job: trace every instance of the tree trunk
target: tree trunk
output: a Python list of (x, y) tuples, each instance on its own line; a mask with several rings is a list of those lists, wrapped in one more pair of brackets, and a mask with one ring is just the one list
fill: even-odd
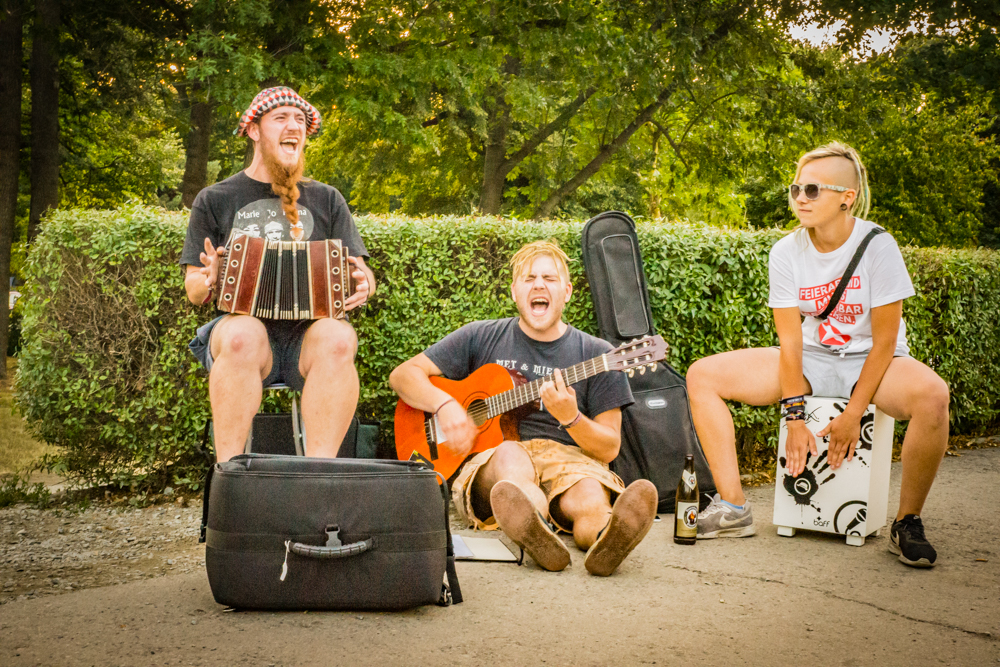
[(6, 354), (9, 332), (9, 284), (11, 249), (13, 238), (18, 187), (21, 120), (22, 61), (23, 56), (22, 37), (23, 9), (21, 0), (4, 0), (0, 6), (0, 347), (4, 352), (4, 363), (0, 365), (0, 379), (6, 379)]
[(28, 243), (32, 242), (39, 231), (39, 223), (44, 213), (59, 204), (59, 60), (58, 47), (60, 27), (60, 11), (59, 0), (36, 0), (36, 9), (30, 67), (31, 101), (31, 195), (28, 232)]
[[(662, 134), (660, 128), (655, 128), (652, 144), (653, 159), (652, 162), (652, 173), (655, 178), (658, 173), (659, 167), (659, 141)], [(648, 214), (651, 219), (657, 219), (661, 217), (660, 196), (657, 189), (655, 187), (650, 195), (648, 209)]]
[(182, 182), (182, 205), (190, 208), (198, 192), (206, 186), (213, 112), (213, 105), (211, 100), (198, 95), (203, 86), (198, 82), (190, 84), (190, 93), (185, 92), (190, 105), (190, 130), (187, 136), (185, 170)]
[(510, 127), (510, 105), (504, 99), (504, 90), (499, 88), (494, 91), (494, 103), (490, 106), (487, 124), (487, 139), (485, 144), (484, 165), (479, 212), (484, 215), (498, 215), (501, 210), (503, 192), (507, 171), (503, 169), (506, 156), (507, 138)]
[(651, 120), (656, 111), (667, 101), (674, 91), (676, 84), (672, 84), (660, 92), (655, 100), (641, 111), (626, 128), (621, 131), (610, 143), (602, 147), (598, 153), (586, 166), (549, 196), (536, 210), (534, 214), (534, 219), (541, 219), (548, 218), (565, 197), (571, 194), (599, 170), (602, 165), (624, 146), (636, 131)]

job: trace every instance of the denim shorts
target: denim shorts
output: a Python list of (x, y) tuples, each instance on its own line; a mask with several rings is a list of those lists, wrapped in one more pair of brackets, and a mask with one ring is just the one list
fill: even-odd
[[(803, 374), (812, 387), (812, 395), (828, 397), (849, 399), (860, 376), (864, 364), (868, 356), (868, 351), (844, 354), (829, 352), (806, 346), (803, 350), (803, 358), (802, 362)], [(910, 356), (898, 348), (893, 357), (905, 357)]]
[[(299, 370), (299, 359), (304, 335), (313, 320), (273, 320), (261, 319), (267, 332), (272, 354), (272, 366), (269, 374), (261, 383), (265, 387), (282, 382), (297, 391), (302, 391), (305, 381)], [(197, 329), (195, 338), (190, 341), (189, 348), (194, 355), (210, 373), (213, 362), (210, 347), (211, 334), (214, 328), (226, 315), (221, 315)]]

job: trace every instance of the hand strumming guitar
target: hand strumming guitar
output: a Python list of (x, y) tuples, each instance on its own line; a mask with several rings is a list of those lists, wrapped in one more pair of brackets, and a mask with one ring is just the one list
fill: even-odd
[(460, 403), (453, 398), (450, 398), (438, 408), (437, 415), (438, 425), (442, 430), (446, 439), (441, 445), (456, 455), (464, 457), (473, 449), (478, 431), (475, 423)]

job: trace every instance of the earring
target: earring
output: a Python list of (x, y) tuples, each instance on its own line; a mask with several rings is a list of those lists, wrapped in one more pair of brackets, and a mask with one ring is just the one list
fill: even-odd
[(843, 211), (845, 211), (849, 208), (848, 207), (845, 202), (840, 205), (840, 209)]

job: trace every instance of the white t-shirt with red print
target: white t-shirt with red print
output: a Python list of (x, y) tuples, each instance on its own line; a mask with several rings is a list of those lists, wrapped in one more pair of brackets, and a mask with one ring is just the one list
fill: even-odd
[[(868, 352), (872, 347), (871, 309), (913, 296), (915, 292), (897, 243), (888, 232), (877, 236), (870, 242), (839, 303), (825, 322), (817, 319), (828, 303), (861, 241), (876, 226), (871, 222), (855, 218), (854, 228), (847, 242), (832, 252), (820, 253), (814, 246), (806, 230), (801, 229), (779, 240), (770, 251), (769, 268), (770, 289), (768, 306), (772, 308), (798, 307), (804, 318), (802, 329), (804, 346), (841, 354)], [(908, 354), (905, 322), (901, 321), (897, 338), (896, 355)]]

